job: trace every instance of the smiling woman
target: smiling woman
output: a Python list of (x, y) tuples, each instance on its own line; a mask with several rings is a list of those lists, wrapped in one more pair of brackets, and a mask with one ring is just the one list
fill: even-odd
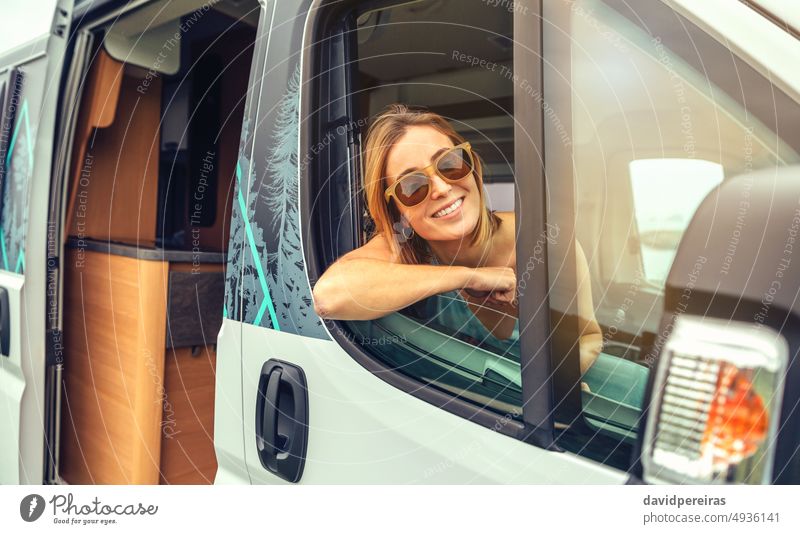
[(516, 282), (514, 272), (515, 258), (512, 213), (491, 213), (483, 201), (481, 164), (462, 137), (439, 115), (395, 104), (375, 120), (368, 133), (365, 150), (365, 189), (370, 214), (377, 227), (376, 235), (365, 245), (343, 256), (323, 274), (314, 289), (316, 307), (321, 316), (331, 319), (374, 319), (402, 309), (425, 298), (456, 290), (464, 290), (462, 297), (470, 304), (476, 317), (492, 332), (497, 327), (508, 335), (516, 316), (514, 293)]
[[(519, 361), (519, 326), (516, 293), (517, 286), (514, 213), (492, 211), (486, 206), (481, 159), (469, 144), (442, 115), (394, 103), (374, 120), (367, 134), (364, 150), (364, 187), (368, 210), (377, 230), (368, 242), (338, 259), (319, 279), (314, 289), (315, 310), (324, 319), (366, 321), (381, 318), (410, 307), (415, 307), (417, 318), (425, 321), (425, 325), (501, 355), (505, 364)], [(581, 370), (587, 369), (597, 356), (600, 347), (587, 347), (581, 354)], [(588, 311), (583, 331), (585, 338), (597, 337), (599, 329)], [(577, 300), (584, 311), (591, 309), (590, 288), (585, 283)], [(512, 364), (502, 375), (512, 384), (519, 382), (519, 369)], [(478, 366), (486, 377), (501, 367), (487, 360)], [(463, 356), (456, 351), (448, 356), (463, 365)]]

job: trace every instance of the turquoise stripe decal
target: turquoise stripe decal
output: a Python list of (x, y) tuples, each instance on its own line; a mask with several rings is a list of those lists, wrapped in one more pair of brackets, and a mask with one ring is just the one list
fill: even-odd
[(239, 162), (237, 160), (236, 171), (236, 175), (239, 186), (238, 189), (238, 201), (245, 225), (246, 234), (263, 293), (264, 297), (254, 322), (255, 326), (260, 324), (266, 309), (268, 309), (271, 321), (274, 329), (280, 331), (280, 329), (275, 311), (273, 306), (271, 297), (263, 271), (255, 243), (254, 238), (241, 188), (241, 170)]
[(3, 270), (8, 270), (8, 261), (4, 233), (0, 232), (0, 248), (2, 252), (3, 266)]
[[(2, 255), (3, 269), (9, 272), (9, 265), (6, 246), (6, 242), (4, 233), (0, 230), (0, 252)], [(25, 266), (24, 259), (24, 255), (23, 251), (19, 251), (18, 257), (14, 273), (21, 273), (20, 267), (24, 270)]]

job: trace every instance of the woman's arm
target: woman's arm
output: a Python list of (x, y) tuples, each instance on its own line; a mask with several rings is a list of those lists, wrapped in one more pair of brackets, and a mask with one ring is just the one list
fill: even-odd
[(378, 235), (363, 246), (343, 256), (327, 269), (317, 282), (313, 290), (315, 310), (323, 319), (368, 320), (384, 316), (430, 296), (456, 289), (467, 288), (479, 291), (492, 291), (495, 298), (511, 301), (516, 283), (513, 270), (506, 268), (472, 268), (457, 266), (413, 265), (399, 263), (399, 258), (393, 255), (383, 235)]
[(587, 260), (580, 244), (576, 241), (576, 253), (578, 292), (578, 324), (580, 340), (580, 369), (582, 375), (594, 364), (602, 349), (603, 342), (601, 329), (595, 318), (591, 287), (591, 279)]

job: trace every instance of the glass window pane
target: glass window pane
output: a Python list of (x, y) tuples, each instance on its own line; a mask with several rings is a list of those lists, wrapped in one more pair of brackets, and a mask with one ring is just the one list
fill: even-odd
[[(357, 61), (352, 63), (358, 92), (354, 122), (367, 125), (391, 103), (423, 107), (444, 117), (480, 158), (485, 204), (491, 210), (512, 215), (502, 224), (513, 225), (515, 194), (513, 170), (513, 83), (511, 74), (513, 13), (480, 2), (470, 3), (451, 0), (404, 3), (381, 9), (372, 9), (357, 14)], [(429, 297), (393, 314), (374, 320), (347, 322), (352, 340), (390, 367), (459, 397), (514, 416), (521, 415), (522, 397), (517, 317), (503, 312), (502, 332), (494, 327), (485, 307), (475, 305), (475, 301), (458, 289)], [(362, 244), (375, 236), (374, 220), (362, 227)], [(392, 225), (398, 236), (408, 240), (417, 239), (410, 231), (406, 237), (402, 220)], [(367, 129), (363, 127), (361, 141), (363, 150)], [(513, 330), (504, 327), (514, 324)]]
[[(741, 58), (660, 1), (647, 0), (633, 4), (615, 0), (577, 0), (568, 4), (544, 3), (544, 24), (544, 49), (553, 55), (545, 58), (545, 87), (567, 87), (568, 96), (546, 93), (545, 121), (570, 116), (571, 136), (567, 144), (555, 128), (544, 128), (549, 182), (554, 185), (562, 173), (573, 172), (574, 196), (553, 194), (548, 210), (549, 222), (574, 229), (575, 275), (565, 268), (570, 248), (550, 246), (551, 305), (555, 345), (560, 350), (584, 342), (580, 325), (595, 318), (602, 332), (602, 352), (580, 379), (582, 414), (558, 421), (566, 429), (562, 438), (565, 448), (623, 467), (616, 455), (635, 441), (648, 374), (658, 352), (660, 324), (664, 307), (664, 285), (682, 237), (700, 203), (725, 180), (743, 173), (800, 162), (796, 139), (781, 137), (786, 129), (777, 127), (788, 106), (796, 112), (797, 105)], [(583, 310), (567, 297), (587, 284), (591, 287), (592, 311)], [(736, 241), (736, 228), (731, 229), (731, 243)], [(578, 321), (564, 320), (577, 313)], [(558, 82), (568, 72), (566, 84)]]
[(691, 220), (692, 216), (706, 195), (724, 180), (724, 169), (720, 164), (705, 160), (682, 158), (650, 158), (630, 161), (629, 167), (634, 209), (640, 241), (640, 252), (643, 264), (644, 278), (651, 284), (663, 286), (682, 235)]

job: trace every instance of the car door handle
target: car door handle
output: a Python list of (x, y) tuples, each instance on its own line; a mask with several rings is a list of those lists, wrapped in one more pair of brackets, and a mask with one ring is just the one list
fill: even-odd
[(10, 356), (10, 312), (8, 292), (6, 288), (0, 286), (0, 355), (8, 357)]
[(308, 398), (305, 374), (300, 367), (281, 360), (269, 359), (262, 367), (258, 388), (256, 403), (256, 444), (259, 458), (263, 467), (274, 474), (290, 482), (298, 482), (302, 476), (307, 449), (308, 433)]
[(262, 417), (263, 423), (262, 433), (261, 433), (266, 459), (270, 463), (270, 469), (276, 469), (275, 463), (278, 453), (281, 448), (278, 443), (278, 429), (277, 425), (278, 419), (278, 412), (279, 388), (282, 374), (280, 368), (273, 370), (268, 376), (266, 393), (263, 400), (263, 413)]

